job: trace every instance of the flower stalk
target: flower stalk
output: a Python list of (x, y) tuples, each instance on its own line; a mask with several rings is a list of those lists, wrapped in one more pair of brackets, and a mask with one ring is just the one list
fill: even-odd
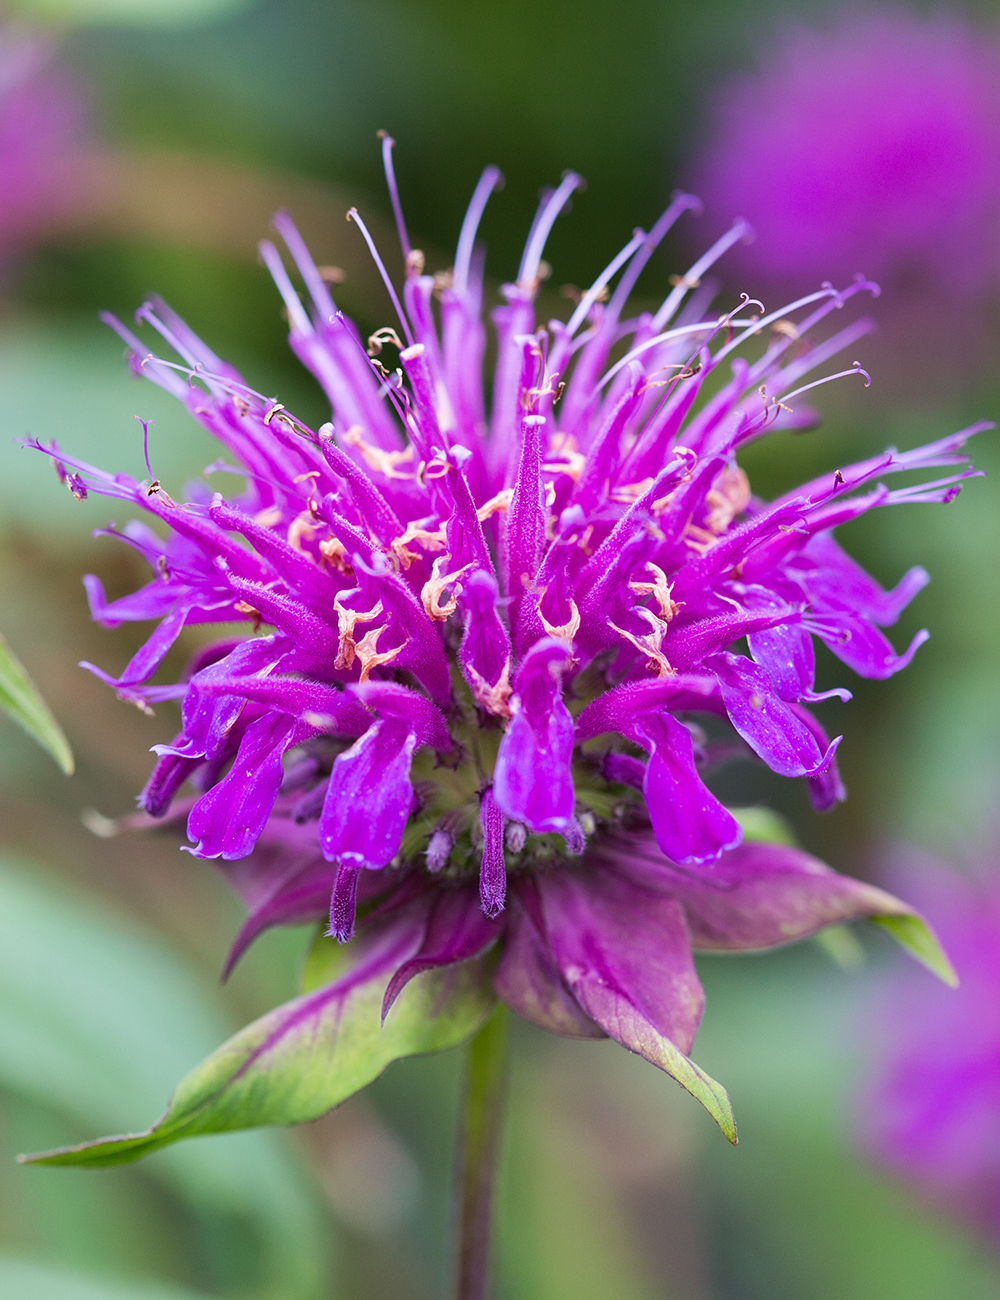
[(499, 1003), (495, 1012), (471, 1040), (468, 1047), (455, 1173), (455, 1215), (458, 1238), (456, 1300), (485, 1300), (488, 1295), (495, 1181), (506, 1112), (508, 1085), (508, 1015), (506, 1007)]

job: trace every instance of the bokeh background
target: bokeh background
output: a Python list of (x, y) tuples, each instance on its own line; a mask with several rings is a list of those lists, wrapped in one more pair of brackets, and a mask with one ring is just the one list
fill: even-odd
[[(747, 0), (562, 0), (467, 4), (459, 0), (30, 0), (7, 15), (51, 41), (50, 76), (70, 115), (53, 168), (62, 196), (11, 232), (0, 252), (0, 625), (52, 704), (78, 756), (70, 781), (11, 724), (0, 720), (0, 1292), (1, 1300), (382, 1300), (429, 1300), (442, 1294), (448, 1265), (448, 1185), (460, 1063), (456, 1053), (396, 1064), (363, 1096), (303, 1129), (205, 1139), (157, 1155), (137, 1167), (102, 1172), (20, 1169), (13, 1154), (149, 1123), (180, 1076), (239, 1024), (293, 994), (303, 932), (266, 934), (223, 989), (216, 975), (240, 916), (221, 880), (165, 836), (101, 838), (83, 827), (128, 812), (170, 719), (144, 717), (74, 665), (83, 658), (118, 669), (138, 646), (141, 629), (91, 627), (79, 575), (96, 570), (116, 596), (141, 578), (125, 549), (90, 533), (108, 520), (106, 503), (73, 501), (44, 459), (13, 444), (24, 433), (53, 438), (92, 462), (142, 475), (140, 416), (150, 420), (155, 473), (174, 491), (216, 456), (207, 439), (157, 388), (130, 379), (98, 309), (128, 314), (156, 289), (252, 383), (317, 425), (325, 419), (320, 395), (287, 352), (278, 298), (255, 253), (277, 206), (291, 208), (319, 260), (345, 269), (338, 299), (366, 331), (387, 323), (387, 303), (345, 212), (352, 203), (382, 224), (390, 218), (375, 130), (391, 129), (410, 230), (433, 266), (445, 266), (481, 166), (495, 161), (507, 177), (483, 224), (494, 282), (513, 276), (539, 190), (571, 166), (589, 180), (549, 242), (554, 285), (588, 283), (638, 223), (648, 225), (696, 165), (722, 84), (765, 61), (783, 20), (818, 21), (824, 9)], [(762, 957), (701, 961), (709, 1005), (695, 1057), (730, 1089), (741, 1129), (737, 1151), (669, 1080), (610, 1044), (564, 1044), (518, 1027), (498, 1235), (498, 1300), (987, 1300), (1000, 1288), (996, 1248), (867, 1160), (856, 1139), (859, 1090), (878, 1031), (875, 992), (895, 954), (866, 936)], [(1000, 477), (994, 471), (949, 506), (876, 511), (843, 534), (848, 548), (887, 585), (916, 562), (934, 576), (893, 636), (899, 647), (922, 625), (933, 635), (908, 671), (885, 683), (850, 682), (854, 703), (821, 706), (838, 732), (849, 803), (818, 819), (799, 788), (748, 766), (728, 777), (737, 802), (769, 801), (791, 820), (802, 843), (839, 869), (878, 880), (888, 846), (902, 840), (948, 856), (987, 842), (995, 830), (1000, 714), (997, 662)], [(876, 381), (824, 389), (822, 430), (770, 437), (746, 462), (756, 490), (767, 494), (888, 443), (911, 446), (1000, 411), (998, 296), (958, 313), (909, 285), (905, 311), (887, 294), (875, 308), (885, 327), (856, 350)], [(735, 211), (693, 221), (654, 261), (644, 293), (654, 297)], [(1000, 469), (989, 434), (974, 449), (979, 466)], [(986, 4), (965, 12), (996, 32), (1000, 11)], [(824, 686), (847, 678), (822, 661)]]

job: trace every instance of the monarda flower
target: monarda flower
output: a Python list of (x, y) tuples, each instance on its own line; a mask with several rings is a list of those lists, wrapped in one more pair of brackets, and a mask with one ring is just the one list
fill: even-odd
[(845, 7), (828, 12), (814, 25), (787, 22), (770, 40), (757, 70), (724, 86), (714, 98), (710, 135), (692, 170), (692, 180), (709, 206), (724, 219), (737, 210), (752, 222), (759, 238), (738, 254), (741, 274), (753, 273), (756, 283), (801, 282), (801, 277), (848, 275), (860, 269), (912, 294), (914, 287), (969, 298), (995, 289), (1000, 260), (1000, 44), (996, 31), (949, 12), (921, 16), (904, 7), (873, 8)]
[(0, 23), (0, 244), (0, 259), (6, 258), (12, 250), (34, 242), (45, 225), (61, 215), (79, 199), (83, 180), (79, 155), (87, 124), (82, 91), (75, 78), (52, 61), (52, 52), (47, 42), (8, 23)]
[[(821, 288), (770, 314), (746, 298), (736, 312), (713, 313), (701, 277), (746, 231), (738, 222), (676, 285), (657, 311), (627, 314), (632, 288), (667, 230), (695, 200), (679, 195), (648, 233), (638, 230), (581, 296), (569, 320), (538, 325), (535, 309), (549, 230), (581, 180), (571, 173), (542, 198), (517, 275), (493, 310), (496, 362), (490, 407), (484, 396), (483, 259), (475, 241), (480, 216), (500, 174), (488, 168), (475, 191), (450, 271), (429, 276), (400, 215), (388, 140), (384, 154), (407, 274), (400, 293), (384, 274), (397, 319), (365, 341), (342, 314), (287, 214), (274, 219), (302, 288), (274, 245), (260, 250), (286, 306), (292, 348), (328, 394), (334, 419), (316, 431), (250, 387), (159, 300), (136, 313), (171, 350), (162, 358), (113, 317), (133, 369), (174, 394), (225, 447), (246, 487), (232, 496), (196, 487), (182, 505), (157, 482), (104, 473), (41, 443), (74, 493), (97, 492), (149, 512), (167, 533), (130, 521), (117, 534), (151, 564), (153, 579), (137, 593), (109, 602), (97, 577), (85, 579), (93, 616), (105, 625), (154, 620), (157, 630), (118, 676), (84, 665), (139, 707), (180, 699), (181, 730), (165, 744), (140, 801), (146, 820), (185, 815), (190, 854), (216, 862), (249, 908), (228, 965), (268, 926), (323, 919), (300, 998), (246, 1029), (182, 1083), (167, 1115), (149, 1132), (52, 1157), (92, 1164), (124, 1159), (188, 1133), (310, 1118), (351, 1094), (396, 1056), (459, 1042), (481, 1025), (498, 998), (529, 1022), (568, 1037), (611, 1037), (663, 1069), (700, 1099), (735, 1141), (727, 1094), (688, 1058), (704, 1005), (692, 952), (768, 949), (854, 917), (873, 917), (946, 973), (920, 918), (882, 890), (838, 874), (789, 844), (759, 842), (704, 783), (713, 766), (738, 754), (805, 782), (819, 810), (844, 797), (831, 741), (808, 705), (849, 691), (815, 689), (814, 639), (863, 677), (884, 679), (907, 665), (927, 632), (898, 654), (883, 632), (929, 579), (916, 567), (886, 592), (838, 547), (832, 530), (877, 506), (951, 500), (970, 471), (961, 450), (972, 429), (917, 449), (842, 466), (771, 503), (756, 497), (738, 463), (739, 450), (774, 428), (805, 428), (814, 415), (796, 399), (817, 382), (806, 377), (866, 331), (863, 321), (814, 343), (814, 331), (870, 284)], [(179, 685), (149, 683), (184, 626), (236, 622), (246, 631), (203, 648)], [(904, 471), (933, 471), (930, 480), (893, 489), (880, 481)]]
[(948, 948), (962, 982), (958, 992), (941, 999), (933, 983), (894, 970), (871, 1009), (868, 1028), (877, 1067), (858, 1101), (858, 1126), (865, 1148), (879, 1164), (907, 1181), (934, 1208), (967, 1221), (986, 1235), (996, 1250), (1000, 1245), (1000, 1008), (996, 994), (1000, 983), (1000, 887), (995, 864), (980, 860), (970, 871), (931, 860), (908, 850), (893, 875), (925, 906)]

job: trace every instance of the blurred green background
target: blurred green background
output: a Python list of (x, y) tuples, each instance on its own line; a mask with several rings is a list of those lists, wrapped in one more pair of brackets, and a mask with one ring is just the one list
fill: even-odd
[[(637, 225), (655, 220), (696, 146), (714, 85), (759, 54), (779, 6), (739, 0), (463, 4), (456, 0), (31, 0), (13, 12), (53, 32), (61, 62), (84, 79), (94, 120), (90, 187), (76, 210), (48, 229), (30, 254), (4, 266), (0, 300), (0, 624), (63, 723), (78, 760), (70, 781), (12, 725), (0, 720), (0, 1300), (230, 1300), (423, 1300), (440, 1295), (447, 1270), (448, 1188), (459, 1063), (455, 1054), (397, 1064), (362, 1097), (301, 1131), (201, 1139), (121, 1171), (21, 1170), (12, 1154), (149, 1123), (180, 1076), (238, 1024), (291, 995), (304, 936), (294, 931), (265, 935), (223, 990), (216, 975), (240, 916), (221, 880), (165, 837), (99, 839), (82, 828), (81, 812), (126, 813), (171, 720), (143, 717), (74, 665), (85, 658), (116, 670), (138, 646), (143, 629), (91, 627), (79, 575), (99, 571), (114, 596), (142, 579), (125, 548), (89, 535), (109, 517), (102, 501), (74, 502), (43, 459), (12, 444), (31, 432), (111, 469), (142, 473), (139, 415), (152, 419), (153, 466), (172, 492), (215, 456), (207, 438), (160, 391), (127, 376), (118, 343), (95, 319), (101, 307), (127, 315), (155, 289), (250, 380), (316, 425), (326, 418), (318, 392), (287, 352), (278, 298), (255, 256), (274, 207), (289, 206), (321, 260), (348, 272), (337, 299), (367, 330), (386, 323), (386, 301), (343, 214), (350, 204), (389, 220), (375, 129), (390, 128), (410, 230), (427, 250), (451, 248), (481, 166), (495, 161), (507, 177), (483, 224), (494, 281), (513, 276), (540, 187), (573, 166), (589, 180), (547, 248), (557, 284), (588, 282)], [(519, 1029), (500, 1219), (497, 1296), (502, 1300), (983, 1300), (998, 1293), (1000, 1270), (983, 1242), (922, 1210), (911, 1193), (868, 1167), (853, 1146), (849, 1121), (855, 1081), (865, 1069), (863, 1009), (889, 951), (866, 939), (867, 966), (847, 973), (815, 945), (762, 958), (701, 962), (710, 1003), (695, 1057), (730, 1089), (742, 1132), (734, 1151), (667, 1078), (608, 1044), (566, 1044)], [(907, 672), (886, 683), (858, 683), (823, 660), (821, 683), (851, 685), (854, 703), (822, 705), (827, 722), (847, 734), (840, 754), (850, 802), (818, 819), (797, 786), (748, 767), (733, 782), (740, 803), (765, 798), (790, 816), (803, 843), (841, 870), (877, 878), (880, 847), (897, 837), (946, 851), (993, 828), (1000, 733), (996, 575), (1000, 546), (1000, 477), (974, 481), (954, 505), (877, 512), (843, 534), (847, 547), (887, 584), (918, 562), (935, 578), (893, 635), (898, 646), (925, 624), (933, 637)], [(776, 435), (754, 449), (746, 468), (765, 495), (891, 441), (908, 447), (999, 411), (996, 363), (949, 371), (938, 339), (911, 365), (885, 333), (859, 350), (876, 384), (824, 390), (824, 428), (805, 437)], [(651, 299), (701, 241), (696, 224), (656, 259), (647, 284)], [(989, 434), (975, 448), (977, 464), (996, 472), (999, 456)], [(981, 353), (996, 357), (996, 312)]]

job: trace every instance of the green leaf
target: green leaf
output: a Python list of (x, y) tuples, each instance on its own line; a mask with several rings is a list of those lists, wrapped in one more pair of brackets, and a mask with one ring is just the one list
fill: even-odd
[(73, 756), (67, 740), (46, 703), (4, 637), (0, 634), (0, 707), (6, 712), (53, 757), (66, 775), (71, 775), (74, 770)]
[(206, 1300), (191, 1291), (153, 1283), (109, 1279), (81, 1273), (39, 1261), (0, 1257), (0, 1295), (5, 1300)]
[(496, 1005), (491, 985), (492, 953), (473, 962), (424, 973), (407, 985), (382, 1028), (380, 1021), (381, 999), (390, 976), (412, 952), (412, 936), (408, 926), (396, 924), (357, 944), (358, 962), (336, 981), (285, 1004), (246, 1027), (195, 1068), (178, 1086), (163, 1117), (147, 1130), (22, 1158), (24, 1162), (99, 1167), (126, 1162), (187, 1137), (269, 1125), (287, 1125), (318, 1118), (374, 1080), (391, 1062), (402, 1057), (438, 1051), (461, 1043), (480, 1027)]
[(164, 28), (170, 29), (208, 22), (237, 13), (248, 5), (249, 0), (155, 0), (151, 3), (146, 0), (16, 0), (15, 11), (29, 19), (84, 25), (104, 25)]
[(797, 846), (796, 836), (790, 823), (778, 813), (764, 806), (751, 806), (747, 807), (729, 807), (728, 810), (744, 829), (744, 841), (786, 844), (793, 847)]
[(873, 922), (884, 929), (908, 952), (950, 987), (959, 987), (959, 978), (932, 929), (922, 917), (911, 912), (901, 914), (877, 916), (871, 918)]

